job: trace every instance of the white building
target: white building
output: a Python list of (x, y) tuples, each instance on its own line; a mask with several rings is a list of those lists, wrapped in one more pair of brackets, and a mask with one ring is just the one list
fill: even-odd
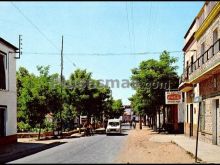
[(8, 42), (1, 38), (0, 39), (0, 144), (5, 144), (15, 142), (17, 141), (17, 135), (16, 137), (17, 129), (17, 102), (16, 83), (16, 53), (15, 53), (18, 48), (17, 48)]

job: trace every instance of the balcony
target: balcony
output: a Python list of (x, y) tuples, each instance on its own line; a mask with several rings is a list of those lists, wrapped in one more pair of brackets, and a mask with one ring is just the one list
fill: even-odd
[(199, 57), (199, 58), (188, 67), (187, 70), (189, 74), (189, 79), (190, 83), (197, 83), (205, 79), (210, 77), (210, 76), (219, 72), (220, 72), (220, 39), (219, 39), (211, 46), (210, 46), (208, 50), (200, 56)]
[(179, 90), (183, 92), (187, 92), (193, 89), (193, 85), (189, 83), (188, 75), (189, 75), (187, 72), (186, 68), (180, 78), (179, 82), (180, 86), (179, 84)]

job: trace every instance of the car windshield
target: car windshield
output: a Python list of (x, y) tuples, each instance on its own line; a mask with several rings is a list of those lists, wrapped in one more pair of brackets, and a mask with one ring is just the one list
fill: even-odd
[(114, 126), (119, 126), (119, 122), (109, 122), (109, 125)]

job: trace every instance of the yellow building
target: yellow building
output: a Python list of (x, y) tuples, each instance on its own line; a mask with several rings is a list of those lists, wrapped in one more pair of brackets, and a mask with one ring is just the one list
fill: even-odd
[(200, 109), (200, 119), (199, 136), (201, 140), (211, 143), (219, 145), (220, 143), (220, 113), (219, 109), (220, 89), (220, 41), (219, 37), (220, 31), (220, 2), (212, 1), (206, 1), (198, 14), (192, 23), (184, 38), (184, 70), (180, 81), (179, 90), (183, 92), (185, 97), (184, 107), (185, 111), (184, 128), (184, 133), (188, 136), (196, 136), (198, 115)]

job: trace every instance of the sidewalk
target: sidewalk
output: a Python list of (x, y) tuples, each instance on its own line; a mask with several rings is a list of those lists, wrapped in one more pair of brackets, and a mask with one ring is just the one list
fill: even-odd
[[(149, 140), (157, 142), (171, 142), (179, 146), (191, 154), (195, 157), (196, 143), (196, 139), (191, 138), (186, 136), (182, 134), (180, 135), (158, 134), (159, 135), (155, 135)], [(220, 146), (218, 146), (207, 143), (200, 141), (198, 143), (198, 160), (199, 158), (202, 162), (211, 163), (220, 163)]]
[(133, 129), (129, 131), (127, 136), (128, 136), (115, 160), (115, 163), (163, 163), (161, 164), (168, 163), (193, 163), (195, 162), (192, 156), (188, 154), (185, 150), (178, 146), (170, 142), (172, 140), (165, 135), (162, 135), (155, 132), (149, 128), (144, 126), (143, 125), (142, 130), (140, 130), (138, 124), (137, 125), (136, 129)]

